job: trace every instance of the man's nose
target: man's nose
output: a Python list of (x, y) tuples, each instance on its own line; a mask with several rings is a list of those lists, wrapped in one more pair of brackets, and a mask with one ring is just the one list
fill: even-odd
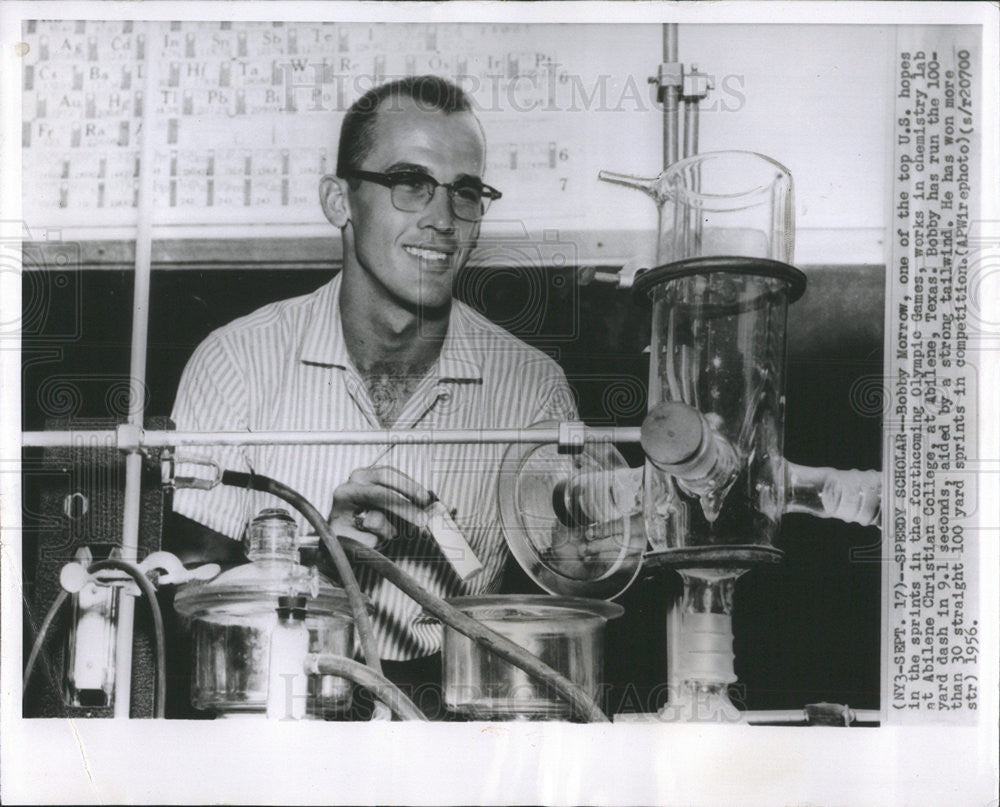
[(452, 209), (449, 191), (445, 186), (439, 185), (435, 189), (431, 198), (423, 212), (420, 222), (420, 226), (430, 227), (443, 232), (455, 232), (455, 219)]

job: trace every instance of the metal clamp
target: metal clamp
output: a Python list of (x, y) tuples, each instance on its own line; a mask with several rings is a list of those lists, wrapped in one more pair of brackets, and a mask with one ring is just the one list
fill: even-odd
[[(126, 595), (137, 596), (141, 593), (133, 578), (126, 572), (116, 569), (105, 569), (93, 574), (87, 570), (93, 560), (90, 551), (85, 547), (76, 553), (76, 560), (63, 566), (60, 572), (60, 586), (70, 594), (76, 594), (89, 585), (100, 586), (119, 586)], [(207, 564), (191, 569), (186, 569), (178, 558), (170, 552), (156, 551), (147, 556), (138, 566), (139, 570), (148, 577), (155, 586), (164, 585), (178, 585), (194, 580), (208, 581), (220, 574), (221, 568), (218, 564)]]
[(139, 451), (143, 441), (144, 434), (143, 429), (133, 424), (126, 423), (118, 425), (116, 430), (117, 448), (121, 451), (130, 453)]
[(159, 585), (179, 585), (194, 580), (206, 581), (214, 578), (220, 573), (221, 568), (218, 564), (210, 563), (187, 570), (174, 554), (164, 551), (156, 551), (147, 556), (139, 565), (140, 569), (150, 577), (150, 572), (155, 572), (154, 578)]
[(648, 83), (657, 85), (657, 101), (663, 103), (668, 90), (674, 88), (678, 88), (680, 96), (688, 101), (704, 99), (714, 87), (714, 78), (707, 74), (699, 72), (696, 65), (692, 65), (689, 71), (681, 62), (664, 62), (659, 65), (657, 76), (648, 78)]
[(114, 586), (119, 588), (126, 595), (138, 597), (141, 592), (132, 577), (126, 573), (118, 570), (112, 569), (103, 570), (95, 574), (89, 573), (88, 568), (93, 561), (88, 548), (84, 547), (76, 553), (76, 560), (66, 564), (60, 569), (59, 579), (61, 587), (69, 594), (77, 594), (89, 588), (91, 592), (96, 592), (98, 586), (105, 587)]
[(648, 78), (648, 83), (657, 85), (657, 99), (662, 104), (669, 88), (680, 88), (683, 84), (684, 70), (683, 65), (679, 62), (663, 62), (658, 67), (657, 72), (657, 76)]
[(558, 445), (558, 453), (563, 454), (578, 454), (583, 451), (586, 434), (586, 425), (581, 421), (566, 421), (559, 424)]
[(703, 100), (714, 87), (714, 78), (704, 73), (699, 72), (696, 65), (692, 65), (690, 71), (684, 71), (682, 83), (681, 95), (686, 101)]

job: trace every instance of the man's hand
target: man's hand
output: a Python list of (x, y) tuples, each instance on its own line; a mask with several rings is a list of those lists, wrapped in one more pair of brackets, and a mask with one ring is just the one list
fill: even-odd
[(404, 473), (387, 466), (375, 466), (355, 470), (348, 479), (335, 490), (329, 520), (331, 527), (336, 534), (353, 538), (371, 546), (394, 539), (407, 523), (418, 529), (424, 529), (427, 517), (423, 510), (433, 502), (432, 494)]

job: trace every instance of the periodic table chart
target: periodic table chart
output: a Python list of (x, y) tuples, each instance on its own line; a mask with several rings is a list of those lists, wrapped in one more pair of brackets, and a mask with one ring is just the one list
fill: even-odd
[[(490, 216), (542, 225), (602, 228), (606, 223), (587, 200), (599, 168), (603, 157), (624, 147), (623, 93), (649, 92), (630, 78), (655, 72), (659, 43), (657, 26), (540, 26), (501, 24), (446, 24), (88, 21), (27, 21), (22, 36), (28, 47), (23, 66), (23, 217), (31, 226), (81, 228), (97, 238), (106, 229), (136, 226), (143, 171), (153, 173), (153, 223), (158, 229), (208, 227), (221, 235), (261, 234), (261, 228), (295, 224), (303, 233), (330, 234), (318, 204), (318, 178), (335, 170), (337, 136), (344, 111), (368, 88), (400, 76), (433, 73), (453, 80), (468, 91), (488, 137), (486, 179), (505, 193)], [(643, 126), (629, 118), (629, 147), (649, 155), (642, 162), (657, 168), (659, 147), (656, 105), (648, 103)], [(152, 133), (154, 157), (148, 168), (140, 163), (145, 126)]]

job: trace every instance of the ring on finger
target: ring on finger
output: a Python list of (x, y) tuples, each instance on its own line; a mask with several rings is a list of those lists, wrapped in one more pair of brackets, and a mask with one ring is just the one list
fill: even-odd
[(365, 530), (364, 521), (368, 513), (369, 512), (363, 509), (355, 512), (353, 518), (353, 525), (359, 530)]

